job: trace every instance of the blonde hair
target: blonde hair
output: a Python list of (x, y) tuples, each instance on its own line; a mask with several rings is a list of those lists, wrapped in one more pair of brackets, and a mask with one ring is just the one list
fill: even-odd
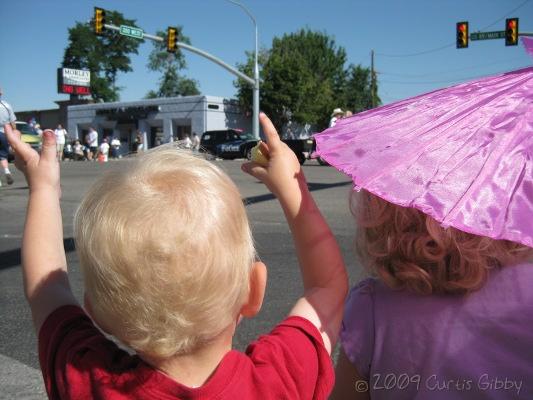
[(464, 232), (454, 228), (443, 228), (436, 220), (416, 209), (397, 206), (365, 191), (351, 196), (351, 209), (357, 224), (356, 251), (363, 264), (392, 288), (405, 289), (419, 294), (448, 293), (462, 294), (478, 290), (485, 282), (491, 268), (515, 264), (531, 256), (533, 249), (511, 241), (493, 239)]
[(161, 146), (140, 156), (125, 169), (117, 169), (100, 178), (89, 190), (75, 215), (75, 236), (86, 292), (94, 319), (121, 341), (141, 354), (155, 358), (167, 358), (173, 355), (187, 353), (210, 341), (235, 321), (249, 291), (249, 273), (256, 255), (246, 213), (239, 191), (229, 177), (213, 164), (188, 152), (167, 146)]

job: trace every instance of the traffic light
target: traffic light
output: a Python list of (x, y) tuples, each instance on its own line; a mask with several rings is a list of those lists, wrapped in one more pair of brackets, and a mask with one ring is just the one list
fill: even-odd
[(94, 10), (94, 26), (95, 34), (98, 35), (102, 35), (104, 30), (105, 20), (105, 10), (101, 8), (95, 7)]
[(175, 53), (177, 49), (177, 29), (173, 27), (168, 27), (167, 32), (167, 51), (171, 53)]
[(505, 42), (505, 46), (514, 46), (518, 44), (518, 25), (519, 19), (517, 18), (506, 19)]
[(462, 22), (458, 22), (456, 25), (457, 42), (457, 46), (456, 46), (458, 49), (463, 48), (467, 48), (468, 46), (469, 37), (468, 30), (468, 24), (467, 20)]

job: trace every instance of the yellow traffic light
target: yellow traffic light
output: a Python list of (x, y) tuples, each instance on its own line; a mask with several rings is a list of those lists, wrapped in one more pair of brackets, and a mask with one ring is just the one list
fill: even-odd
[(468, 46), (469, 35), (468, 32), (468, 22), (464, 21), (462, 22), (458, 22), (456, 25), (457, 45), (455, 46), (459, 49), (460, 48), (467, 48)]
[(104, 28), (105, 22), (105, 10), (97, 7), (95, 7), (94, 10), (94, 26), (95, 34), (100, 35), (102, 35), (105, 27)]
[(513, 46), (518, 44), (518, 23), (519, 19), (517, 18), (506, 19), (505, 44), (507, 46)]
[(177, 49), (177, 29), (173, 27), (168, 27), (167, 32), (167, 51), (171, 53), (175, 53)]

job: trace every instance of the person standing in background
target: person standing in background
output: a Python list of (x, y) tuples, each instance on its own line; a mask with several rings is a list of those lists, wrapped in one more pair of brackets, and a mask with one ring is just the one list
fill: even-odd
[(120, 140), (118, 138), (114, 137), (113, 138), (110, 143), (111, 147), (111, 156), (113, 159), (120, 158), (119, 151), (121, 144)]
[(335, 108), (332, 113), (330, 121), (328, 125), (329, 128), (334, 127), (338, 119), (341, 119), (344, 115), (344, 113), (342, 109), (340, 108)]
[[(11, 106), (8, 103), (1, 99), (2, 94), (2, 90), (0, 87), (0, 165), (2, 169), (6, 179), (7, 185), (13, 185), (14, 181), (9, 169), (8, 159), (9, 151), (9, 145), (4, 130), (4, 125), (10, 123), (15, 130), (16, 126), (15, 124), (16, 118)], [(0, 180), (0, 186), (2, 185)]]
[(110, 146), (109, 146), (107, 138), (104, 138), (99, 148), (99, 154), (101, 158), (99, 158), (99, 161), (104, 162), (108, 162), (108, 157)]
[(88, 155), (87, 157), (89, 161), (93, 160), (96, 156), (98, 149), (98, 133), (95, 129), (95, 128), (91, 126), (89, 130), (89, 132), (86, 136), (86, 143), (89, 148)]
[(192, 148), (193, 152), (199, 152), (200, 146), (200, 139), (196, 133), (193, 133), (192, 142)]
[(184, 139), (183, 140), (183, 144), (184, 148), (189, 149), (191, 149), (193, 144), (189, 136), (190, 135), (185, 135)]
[(144, 147), (143, 139), (143, 135), (141, 131), (139, 130), (137, 130), (137, 132), (134, 143), (134, 151), (135, 153), (143, 151), (143, 145)]
[(63, 159), (63, 152), (68, 135), (67, 131), (63, 128), (61, 124), (58, 124), (58, 125), (54, 132), (56, 137), (56, 142), (57, 156), (60, 163)]

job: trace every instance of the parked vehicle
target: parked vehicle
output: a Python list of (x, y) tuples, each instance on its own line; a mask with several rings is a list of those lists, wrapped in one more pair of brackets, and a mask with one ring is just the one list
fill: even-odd
[(217, 146), (223, 143), (226, 143), (238, 140), (240, 139), (240, 134), (237, 130), (231, 129), (226, 130), (219, 130), (207, 131), (202, 134), (200, 142), (200, 150), (211, 154), (216, 156), (217, 150)]
[[(232, 129), (227, 130), (213, 131), (206, 131), (202, 136), (200, 144), (202, 150), (210, 153), (220, 158), (227, 159), (244, 158), (251, 159), (251, 149), (257, 144), (257, 140), (253, 135), (243, 133)], [(283, 140), (295, 153), (300, 163), (302, 165), (311, 153), (313, 144), (313, 138), (306, 139), (293, 139)]]

